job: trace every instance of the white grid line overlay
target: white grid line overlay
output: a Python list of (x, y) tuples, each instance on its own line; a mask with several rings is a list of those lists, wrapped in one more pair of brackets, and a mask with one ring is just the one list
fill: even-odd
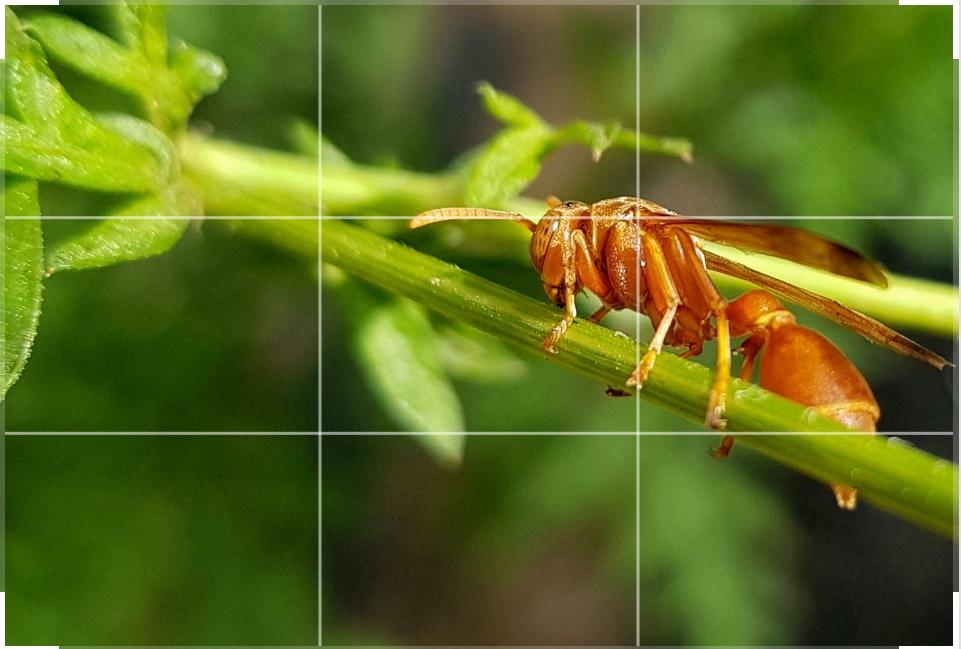
[[(18, 431), (5, 433), (12, 436), (109, 435), (165, 435), (176, 436), (197, 435), (318, 436), (318, 645), (323, 646), (322, 586), (323, 502), (323, 436), (405, 436), (409, 433), (391, 432), (346, 432), (324, 431), (322, 421), (323, 404), (322, 387), (323, 342), (322, 338), (323, 284), (322, 221), (327, 218), (322, 214), (323, 178), (323, 160), (318, 150), (318, 207), (321, 212), (317, 217), (289, 216), (179, 217), (147, 216), (102, 217), (90, 216), (67, 216), (41, 217), (48, 220), (232, 220), (316, 220), (318, 224), (318, 386), (318, 431), (196, 432), (68, 432)], [(635, 439), (635, 644), (640, 647), (640, 520), (639, 503), (640, 439), (641, 435), (662, 436), (710, 436), (712, 431), (658, 432), (641, 432), (640, 427), (641, 402), (640, 394), (635, 392), (635, 430), (628, 433), (621, 431), (586, 433), (582, 432), (502, 431), (475, 431), (468, 434), (480, 436), (541, 435), (576, 436), (600, 435), (605, 436), (631, 434)], [(903, 221), (953, 221), (956, 217), (933, 215), (928, 216), (858, 215), (834, 216), (698, 216), (691, 218), (753, 221), (850, 220)], [(635, 129), (640, 130), (640, 3), (635, 5)], [(317, 22), (318, 32), (318, 129), (322, 133), (323, 78), (322, 27), (323, 5), (319, 5)], [(738, 435), (812, 435), (849, 436), (853, 433), (803, 433), (757, 432)], [(339, 217), (348, 220), (382, 220), (386, 219), (409, 220), (413, 215), (395, 216)], [(886, 435), (911, 436), (953, 435), (952, 431), (890, 433)], [(635, 195), (640, 197), (640, 151), (635, 153)], [(636, 340), (640, 340), (642, 315), (635, 313)], [(957, 15), (957, 0), (950, 2), (935, 2), (923, 4), (953, 4)], [(31, 220), (39, 217), (9, 217), (13, 220)], [(955, 20), (955, 55), (957, 59), (957, 24)], [(957, 594), (955, 594), (955, 620), (957, 620)], [(905, 0), (899, 0), (903, 4), (921, 4)], [(417, 2), (413, 4), (435, 4), (428, 2)], [(637, 362), (641, 358), (637, 350)]]
[[(372, 221), (395, 220), (409, 221), (418, 215), (341, 216), (265, 215), (223, 216), (216, 215), (206, 216), (160, 216), (154, 215), (90, 216), (64, 215), (44, 216), (33, 216), (13, 215), (4, 217), (9, 221), (80, 221), (103, 220), (128, 221), (229, 221), (252, 220), (256, 221), (275, 220), (302, 221)], [(795, 215), (678, 215), (685, 218), (708, 220), (739, 221), (955, 221), (953, 216), (941, 215)], [(663, 220), (664, 217), (638, 216), (638, 220)], [(459, 220), (491, 220), (486, 217), (459, 217)], [(580, 220), (581, 217), (562, 217), (558, 220)], [(536, 217), (541, 215), (530, 215)]]
[[(635, 412), (634, 469), (634, 496), (635, 572), (634, 576), (635, 598), (634, 616), (635, 634), (635, 644), (640, 646), (641, 636), (641, 607), (640, 600), (641, 592), (640, 583), (641, 579), (640, 570), (641, 547), (640, 542), (640, 506), (641, 498), (640, 465), (640, 449), (641, 395), (639, 390), (634, 393)], [(640, 5), (635, 5), (634, 22), (634, 68), (635, 76), (634, 83), (635, 132), (640, 139), (640, 86), (641, 82), (640, 69), (640, 26), (641, 20)], [(635, 196), (641, 196), (640, 169), (640, 148), (634, 154), (635, 172)], [(641, 314), (635, 311), (635, 340), (641, 340)], [(640, 366), (640, 349), (635, 347), (635, 367)], [(636, 284), (635, 303), (640, 305), (640, 284)], [(636, 258), (635, 274), (640, 277), (640, 255)]]
[[(322, 242), (323, 232), (322, 219), (318, 219), (317, 228), (318, 261), (317, 266), (318, 332), (318, 356), (317, 379), (318, 419), (317, 423), (318, 445), (317, 456), (318, 494), (317, 581), (317, 644), (323, 647), (323, 396), (323, 378), (322, 374), (323, 364), (323, 251)], [(318, 124), (318, 149), (317, 153), (318, 175), (318, 188), (317, 203), (319, 216), (323, 215), (323, 157), (322, 153), (323, 115), (323, 5), (317, 5), (317, 40), (318, 96), (317, 116)]]
[[(98, 436), (256, 436), (264, 437), (277, 436), (319, 436), (318, 431), (6, 431), (5, 435), (10, 437), (53, 436), (69, 437)], [(681, 437), (690, 436), (698, 437), (715, 436), (721, 433), (704, 429), (699, 431), (643, 431), (639, 432), (619, 430), (586, 432), (582, 431), (471, 431), (467, 433), (445, 432), (420, 432), (416, 435), (433, 436), (443, 436), (453, 434), (465, 434), (471, 436), (529, 436), (588, 437), (592, 436), (609, 437), (615, 436), (646, 437), (671, 436)], [(803, 432), (768, 431), (746, 431), (735, 433), (740, 437), (754, 436), (833, 437), (857, 437), (865, 434), (847, 431)], [(321, 436), (395, 437), (407, 437), (413, 433), (396, 431), (349, 431), (323, 430)], [(953, 431), (884, 431), (883, 435), (887, 438), (931, 436), (952, 436)]]

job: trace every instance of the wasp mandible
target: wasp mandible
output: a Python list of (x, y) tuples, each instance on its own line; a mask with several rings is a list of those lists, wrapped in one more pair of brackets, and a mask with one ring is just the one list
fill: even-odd
[(547, 213), (536, 223), (517, 213), (477, 208), (445, 208), (427, 211), (410, 221), (411, 228), (447, 220), (484, 218), (512, 220), (531, 231), (530, 256), (549, 298), (565, 310), (565, 315), (544, 340), (543, 346), (550, 353), (576, 317), (574, 295), (586, 288), (600, 299), (603, 305), (588, 318), (596, 323), (612, 310), (630, 308), (651, 318), (655, 331), (647, 350), (625, 384), (641, 389), (664, 345), (688, 348), (681, 356), (697, 356), (707, 340), (718, 339), (715, 374), (704, 422), (713, 429), (723, 429), (726, 396), (731, 370), (731, 334), (728, 304), (709, 277), (708, 269), (749, 281), (807, 309), (831, 319), (877, 343), (940, 368), (949, 363), (945, 359), (879, 322), (825, 297), (794, 286), (704, 249), (698, 243), (703, 239), (782, 258), (883, 287), (887, 283), (882, 267), (848, 247), (797, 228), (684, 217), (644, 198), (626, 197), (608, 199), (591, 204), (575, 201), (564, 201), (551, 197)]

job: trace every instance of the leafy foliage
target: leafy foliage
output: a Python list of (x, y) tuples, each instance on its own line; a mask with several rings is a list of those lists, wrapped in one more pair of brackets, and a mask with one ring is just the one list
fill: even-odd
[(149, 149), (124, 137), (105, 126), (70, 97), (54, 75), (39, 44), (28, 35), (14, 13), (7, 8), (6, 33), (8, 57), (4, 70), (6, 87), (3, 119), (0, 123), (0, 133), (6, 143), (4, 171), (44, 181), (53, 181), (95, 190), (122, 192), (150, 191), (155, 189), (166, 179), (158, 160)]
[[(2, 270), (3, 302), (3, 318), (0, 322), (0, 350), (4, 360), (3, 368), (2, 395), (17, 380), (27, 360), (33, 340), (36, 334), (41, 302), (43, 267), (43, 246), (42, 235), (39, 220), (4, 220), (2, 232), (4, 243), (4, 258)], [(5, 215), (28, 215), (37, 212), (37, 182), (21, 178), (10, 178), (4, 183), (2, 201)]]
[[(96, 268), (124, 261), (131, 261), (163, 253), (178, 241), (188, 225), (186, 220), (111, 220), (98, 221), (84, 233), (62, 242), (47, 251), (46, 262), (48, 273), (64, 270)], [(142, 201), (134, 205), (143, 205)]]
[(178, 43), (168, 52), (165, 24), (165, 7), (133, 4), (112, 6), (105, 9), (115, 27), (115, 37), (110, 37), (62, 15), (46, 13), (30, 17), (25, 23), (27, 32), (39, 41), (51, 59), (105, 85), (111, 86), (136, 98), (144, 115), (150, 123), (168, 134), (184, 128), (188, 116), (199, 99), (217, 90), (226, 75), (222, 61), (212, 54)]
[(612, 146), (640, 148), (646, 152), (678, 156), (686, 160), (690, 159), (691, 145), (684, 140), (672, 139), (664, 140), (625, 130), (616, 120), (600, 123), (577, 120), (559, 128), (553, 128), (531, 109), (514, 97), (497, 90), (487, 83), (480, 83), (477, 88), (488, 112), (508, 127), (480, 149), (470, 162), (465, 197), (467, 205), (498, 208), (506, 206), (508, 200), (516, 196), (538, 176), (543, 158), (559, 146), (572, 143), (581, 144), (590, 148), (595, 163)]
[[(219, 58), (177, 42), (168, 52), (164, 9), (157, 6), (121, 3), (96, 8), (93, 12), (106, 31), (100, 32), (72, 18), (48, 12), (29, 13), (22, 21), (11, 9), (6, 10), (7, 59), (3, 68), (5, 91), (0, 133), (5, 145), (3, 161), (6, 215), (39, 218), (44, 210), (38, 199), (38, 183), (53, 183), (98, 193), (101, 216), (195, 216), (203, 213), (200, 198), (183, 179), (175, 144), (196, 101), (217, 89), (226, 74)], [(3, 240), (9, 259), (5, 270), (5, 323), (8, 339), (3, 395), (19, 375), (33, 339), (39, 315), (40, 284), (45, 262), (47, 274), (62, 270), (95, 268), (161, 254), (178, 242), (189, 223), (185, 220), (133, 219), (96, 221), (64, 239), (48, 241), (44, 251), (40, 221), (7, 221)], [(115, 112), (95, 114), (76, 101), (53, 72), (51, 60), (94, 82), (132, 96), (140, 108), (131, 115), (121, 103)]]
[[(442, 367), (426, 310), (415, 302), (400, 299), (372, 300), (355, 310), (356, 344), (359, 359), (382, 402), (395, 418), (411, 431), (436, 432), (462, 431), (464, 426), (460, 403)], [(357, 297), (370, 290), (352, 280), (347, 288)]]

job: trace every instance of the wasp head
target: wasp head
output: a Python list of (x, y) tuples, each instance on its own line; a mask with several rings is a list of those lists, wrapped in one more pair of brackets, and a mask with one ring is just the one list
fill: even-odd
[(578, 228), (581, 219), (590, 216), (590, 205), (575, 201), (562, 202), (557, 199), (549, 199), (550, 210), (536, 223), (530, 243), (530, 255), (532, 263), (541, 276), (547, 296), (556, 304), (564, 305), (564, 255), (565, 241), (569, 239), (572, 232)]

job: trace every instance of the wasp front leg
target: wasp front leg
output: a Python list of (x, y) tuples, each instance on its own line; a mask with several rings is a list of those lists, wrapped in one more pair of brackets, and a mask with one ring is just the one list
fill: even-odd
[[(575, 297), (576, 289), (582, 283), (592, 292), (603, 300), (611, 294), (610, 286), (601, 273), (591, 255), (587, 240), (583, 232), (575, 229), (564, 241), (562, 259), (564, 280), (563, 282), (565, 317), (551, 332), (544, 342), (544, 348), (554, 354), (554, 345), (565, 333), (576, 317)], [(591, 316), (590, 320), (596, 322), (612, 309), (606, 304)]]
[(557, 353), (554, 347), (558, 340), (565, 334), (569, 327), (573, 322), (577, 315), (574, 296), (569, 284), (566, 281), (563, 289), (565, 314), (564, 318), (555, 326), (543, 342), (543, 348), (548, 352), (553, 354)]

